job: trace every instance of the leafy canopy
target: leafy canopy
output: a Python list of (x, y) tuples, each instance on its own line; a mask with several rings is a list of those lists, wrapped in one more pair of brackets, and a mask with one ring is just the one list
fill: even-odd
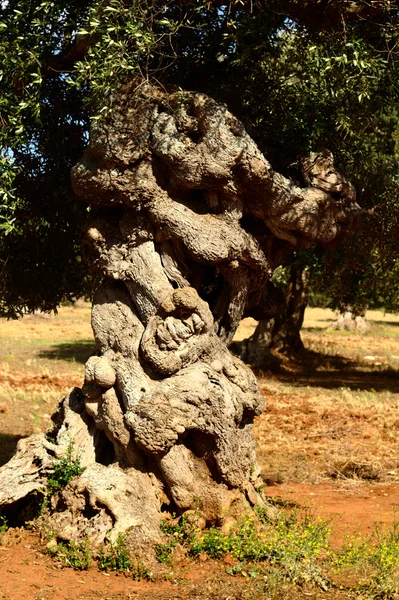
[(80, 258), (80, 232), (89, 209), (73, 195), (69, 174), (87, 142), (90, 122), (112, 110), (112, 92), (128, 79), (150, 80), (169, 85), (202, 91), (230, 104), (277, 170), (288, 173), (299, 155), (320, 144), (331, 148), (359, 188), (361, 199), (366, 205), (381, 204), (386, 222), (384, 238), (388, 246), (396, 233), (397, 164), (396, 159), (398, 86), (397, 69), (398, 14), (394, 3), (381, 2), (374, 6), (362, 1), (349, 3), (303, 0), (264, 2), (238, 0), (227, 2), (132, 0), (102, 0), (60, 1), (4, 0), (0, 5), (0, 75), (2, 83), (0, 95), (0, 314), (16, 317), (24, 308), (50, 310), (66, 298), (90, 292), (92, 283)]

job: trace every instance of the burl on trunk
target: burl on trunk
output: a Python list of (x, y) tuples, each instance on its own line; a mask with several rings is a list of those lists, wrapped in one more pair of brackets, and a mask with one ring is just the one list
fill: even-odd
[(273, 308), (273, 291), (269, 278), (291, 249), (306, 247), (316, 242), (329, 243), (351, 230), (359, 213), (352, 186), (335, 170), (330, 152), (314, 153), (305, 164), (307, 186), (299, 187), (274, 171), (240, 123), (225, 106), (200, 93), (166, 93), (148, 85), (130, 85), (114, 98), (112, 115), (93, 125), (89, 145), (80, 163), (71, 171), (75, 193), (91, 206), (84, 242), (84, 255), (91, 269), (104, 279), (93, 301), (92, 324), (98, 353), (87, 361), (84, 386), (71, 391), (60, 403), (52, 432), (20, 441), (16, 456), (0, 470), (0, 506), (21, 510), (35, 493), (45, 493), (47, 479), (55, 460), (71, 447), (85, 469), (51, 500), (50, 519), (59, 537), (67, 539), (86, 534), (98, 543), (128, 529), (139, 545), (158, 540), (162, 509), (182, 513), (198, 507), (208, 522), (218, 522), (234, 502), (263, 502), (255, 489), (259, 483), (252, 429), (254, 419), (265, 407), (253, 373), (227, 349), (243, 316), (266, 317)]

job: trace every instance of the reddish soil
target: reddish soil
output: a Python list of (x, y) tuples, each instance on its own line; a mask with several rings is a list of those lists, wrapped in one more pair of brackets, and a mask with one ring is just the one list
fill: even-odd
[[(72, 599), (103, 600), (126, 600), (130, 599), (151, 600), (238, 600), (251, 588), (244, 578), (233, 578), (224, 573), (230, 559), (224, 562), (208, 560), (201, 562), (193, 562), (175, 567), (170, 577), (172, 581), (136, 582), (124, 575), (100, 573), (94, 565), (89, 571), (80, 572), (60, 566), (54, 559), (43, 553), (43, 546), (38, 537), (32, 533), (20, 530), (10, 531), (3, 539), (3, 543), (0, 547), (0, 600), (68, 600)], [(331, 521), (332, 536), (331, 541), (333, 547), (339, 546), (347, 535), (361, 534), (366, 535), (371, 534), (376, 524), (392, 524), (396, 516), (396, 510), (399, 504), (399, 484), (355, 484), (349, 482), (346, 487), (342, 484), (326, 483), (315, 485), (293, 483), (269, 486), (265, 490), (266, 495), (276, 500), (299, 506), (309, 507), (314, 515), (319, 515)]]
[(26, 392), (35, 391), (38, 387), (42, 391), (46, 391), (47, 388), (65, 393), (65, 389), (76, 386), (82, 382), (76, 377), (67, 374), (62, 377), (45, 374), (30, 376), (25, 376), (14, 373), (5, 375), (0, 374), (0, 384), (8, 384), (10, 388)]
[[(127, 576), (113, 573), (108, 574), (100, 572), (94, 567), (87, 571), (77, 571), (61, 566), (53, 559), (42, 552), (38, 538), (32, 534), (25, 531), (14, 532), (8, 534), (0, 549), (0, 600), (69, 600), (73, 599), (100, 600), (126, 600), (130, 599), (151, 600), (186, 600), (190, 599), (207, 600), (220, 597), (209, 588), (208, 583), (213, 588), (221, 586), (226, 590), (246, 585), (243, 578), (231, 578), (225, 574), (225, 563), (212, 561), (200, 562), (181, 566), (171, 574), (172, 581), (165, 580), (136, 582)], [(234, 600), (237, 595), (232, 595), (229, 600)]]
[(338, 485), (331, 483), (326, 483), (315, 485), (289, 483), (265, 487), (264, 494), (274, 499), (304, 507), (309, 507), (312, 513), (331, 521), (331, 528), (332, 532), (330, 540), (333, 547), (339, 546), (348, 535), (352, 536), (358, 533), (366, 537), (371, 534), (377, 524), (391, 525), (397, 518), (397, 512), (399, 505), (399, 484), (379, 484), (367, 485), (355, 482), (343, 482)]

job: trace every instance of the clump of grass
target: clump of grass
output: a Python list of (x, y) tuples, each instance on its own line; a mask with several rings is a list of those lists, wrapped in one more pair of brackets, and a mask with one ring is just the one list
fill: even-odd
[(126, 542), (126, 535), (120, 534), (114, 542), (109, 542), (97, 552), (91, 546), (90, 541), (86, 538), (79, 542), (74, 541), (57, 543), (54, 538), (54, 532), (48, 532), (47, 539), (49, 540), (45, 552), (64, 565), (72, 568), (76, 570), (89, 570), (95, 560), (99, 571), (115, 571), (126, 575), (137, 581), (147, 580), (151, 582), (154, 578), (153, 574), (146, 566), (143, 561), (137, 554), (131, 555)]
[(115, 542), (109, 542), (104, 548), (100, 549), (98, 557), (98, 569), (102, 571), (109, 571), (128, 572), (132, 566), (132, 562), (129, 551), (126, 545), (126, 535), (119, 534)]
[(184, 515), (176, 521), (176, 515), (173, 515), (173, 520), (163, 520), (161, 523), (161, 531), (168, 536), (168, 540), (164, 543), (157, 543), (155, 550), (156, 559), (161, 563), (169, 565), (173, 560), (173, 553), (178, 544), (187, 545), (191, 540), (194, 534), (196, 518), (188, 520)]
[(47, 553), (49, 554), (66, 566), (71, 567), (76, 570), (88, 570), (92, 563), (92, 555), (89, 541), (85, 539), (80, 542), (76, 542), (72, 541), (67, 543), (61, 542), (47, 547)]
[(148, 569), (142, 560), (136, 555), (133, 560), (129, 574), (134, 581), (144, 581), (142, 580), (152, 581), (154, 580), (154, 576), (152, 572)]
[(271, 522), (266, 511), (259, 508), (238, 521), (236, 527), (227, 533), (215, 526), (201, 532), (192, 521), (188, 522), (182, 519), (176, 523), (163, 522), (162, 530), (170, 538), (166, 544), (158, 545), (157, 557), (160, 562), (171, 564), (174, 550), (178, 543), (186, 547), (188, 554), (193, 557), (204, 554), (213, 559), (221, 559), (227, 555), (237, 560), (237, 564), (226, 570), (230, 575), (243, 574), (253, 577), (270, 570), (271, 567), (277, 567), (283, 576), (292, 582), (299, 584), (314, 582), (325, 590), (329, 583), (322, 571), (322, 558), (328, 554), (328, 539), (330, 532), (328, 522), (320, 518), (313, 518), (310, 513), (297, 510), (280, 510), (275, 522)]
[(341, 551), (334, 556), (333, 561), (337, 573), (346, 580), (357, 581), (352, 587), (354, 591), (359, 592), (368, 600), (384, 599), (389, 600), (396, 600), (399, 596), (399, 523), (395, 522), (389, 527), (382, 527), (377, 524), (372, 534), (366, 538), (357, 537), (349, 538)]
[(0, 543), (1, 545), (4, 534), (8, 531), (9, 527), (7, 519), (5, 516), (0, 515)]
[(175, 549), (178, 542), (172, 539), (165, 543), (157, 543), (155, 550), (155, 554), (156, 558), (160, 563), (168, 565), (172, 564), (173, 560), (173, 553)]
[(73, 478), (82, 474), (85, 469), (81, 466), (79, 458), (74, 458), (73, 454), (74, 448), (74, 444), (71, 442), (68, 446), (65, 456), (53, 464), (53, 469), (47, 483), (47, 498), (50, 498), (67, 485)]
[(329, 473), (330, 477), (337, 479), (356, 479), (361, 480), (376, 481), (380, 480), (380, 472), (371, 464), (350, 459), (342, 461), (337, 461), (333, 466)]
[(253, 576), (257, 571), (262, 570), (262, 562), (269, 566), (277, 566), (281, 568), (284, 574), (290, 581), (300, 584), (307, 582), (314, 582), (326, 589), (327, 581), (316, 561), (328, 552), (328, 537), (330, 533), (327, 521), (319, 518), (315, 519), (308, 513), (302, 514), (296, 510), (280, 510), (277, 520), (271, 523), (262, 509), (257, 509), (257, 519), (253, 516), (248, 516), (239, 521), (236, 528), (227, 535), (216, 529), (211, 529), (197, 539), (196, 544), (191, 546), (191, 553), (197, 554), (203, 552), (214, 558), (219, 558), (228, 553), (247, 569), (249, 574)]
[(111, 571), (122, 572), (130, 576), (134, 581), (153, 580), (153, 574), (145, 565), (138, 555), (131, 556), (129, 549), (126, 542), (126, 534), (119, 534), (115, 542), (109, 542), (104, 548), (100, 549), (97, 557), (98, 563), (98, 569), (101, 571)]

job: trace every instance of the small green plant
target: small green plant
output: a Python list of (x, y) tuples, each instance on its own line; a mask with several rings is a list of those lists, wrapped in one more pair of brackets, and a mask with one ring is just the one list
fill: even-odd
[(107, 571), (130, 572), (132, 565), (132, 561), (129, 550), (126, 545), (126, 535), (119, 534), (115, 542), (111, 542), (99, 551), (98, 560), (98, 569), (102, 571)]
[(47, 553), (49, 554), (61, 562), (66, 566), (70, 566), (76, 570), (88, 570), (92, 563), (91, 550), (89, 541), (86, 539), (81, 542), (75, 542), (73, 541), (66, 543), (61, 542), (52, 546), (47, 549)]
[(51, 497), (64, 487), (76, 476), (78, 476), (84, 471), (84, 467), (81, 466), (79, 458), (74, 458), (73, 455), (74, 445), (72, 441), (68, 446), (65, 456), (53, 464), (53, 470), (48, 480), (47, 487), (47, 499)]
[(226, 573), (230, 575), (240, 575), (245, 577), (249, 576), (250, 577), (256, 577), (260, 574), (258, 570), (250, 569), (248, 571), (248, 568), (245, 563), (238, 562), (236, 566), (226, 568)]
[(6, 533), (9, 527), (8, 522), (5, 516), (0, 515), (0, 544), (2, 541), (3, 535)]
[(259, 509), (239, 520), (235, 528), (226, 533), (216, 527), (200, 532), (190, 538), (189, 555), (194, 556), (204, 553), (214, 559), (219, 559), (228, 554), (239, 562), (228, 570), (231, 575), (240, 574), (254, 578), (260, 573), (277, 566), (286, 579), (297, 584), (315, 583), (323, 589), (328, 588), (328, 579), (321, 569), (322, 557), (328, 553), (328, 537), (330, 532), (326, 521), (313, 518), (311, 514), (290, 510), (280, 510), (276, 521), (270, 522), (265, 511)]
[(232, 550), (232, 537), (223, 533), (222, 531), (214, 527), (211, 527), (201, 536), (194, 541), (191, 545), (189, 553), (193, 556), (203, 553), (214, 559), (220, 558), (228, 553)]
[(395, 600), (399, 597), (399, 522), (394, 522), (389, 528), (377, 525), (371, 535), (366, 538), (354, 537), (347, 540), (342, 550), (334, 558), (334, 564), (337, 571), (348, 579), (353, 579), (357, 582), (353, 587), (354, 591), (362, 593), (362, 597), (372, 600), (376, 599)]
[(192, 541), (195, 534), (196, 522), (196, 517), (189, 519), (183, 515), (180, 519), (176, 520), (176, 515), (173, 515), (173, 520), (163, 520), (160, 527), (162, 532), (169, 537), (168, 541), (164, 543), (157, 543), (155, 550), (155, 554), (158, 561), (164, 564), (171, 564), (174, 550), (178, 544), (189, 546)]
[(175, 538), (179, 540), (183, 540), (186, 536), (186, 530), (188, 522), (184, 515), (179, 519), (177, 521), (176, 515), (172, 515), (172, 520), (164, 519), (161, 523), (160, 528), (162, 532), (169, 536), (173, 536)]
[(115, 542), (111, 542), (99, 551), (97, 558), (98, 560), (98, 569), (101, 571), (113, 571), (122, 572), (130, 576), (134, 581), (153, 580), (153, 574), (145, 565), (141, 558), (136, 554), (132, 556), (131, 555), (126, 543), (126, 534), (119, 534)]
[(131, 570), (130, 569), (131, 576), (134, 581), (141, 581), (145, 580), (152, 581), (154, 578), (153, 574), (145, 565), (141, 559), (137, 556), (135, 556), (132, 561)]
[(155, 548), (155, 554), (157, 561), (163, 564), (170, 565), (172, 562), (173, 553), (176, 546), (178, 542), (173, 539), (165, 543), (158, 543)]

